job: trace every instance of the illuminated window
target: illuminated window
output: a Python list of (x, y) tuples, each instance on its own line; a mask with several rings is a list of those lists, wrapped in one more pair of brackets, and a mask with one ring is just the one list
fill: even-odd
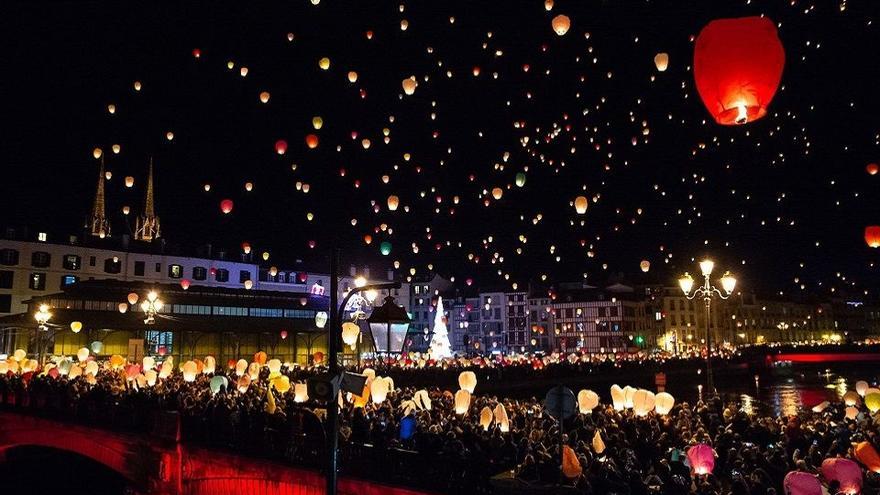
[(182, 278), (183, 274), (183, 266), (176, 264), (168, 265), (168, 278), (178, 279)]
[(66, 254), (63, 259), (63, 265), (64, 269), (73, 271), (80, 270), (81, 266), (81, 257), (77, 255), (71, 254)]
[(47, 240), (47, 233), (43, 232), (39, 232), (37, 237), (38, 241), (42, 242), (46, 242)]
[(29, 280), (29, 288), (33, 290), (45, 290), (46, 280), (46, 273), (41, 273), (36, 272), (31, 274)]

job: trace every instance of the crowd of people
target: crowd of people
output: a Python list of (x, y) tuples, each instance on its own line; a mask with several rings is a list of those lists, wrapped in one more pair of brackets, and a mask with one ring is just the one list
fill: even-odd
[[(737, 403), (715, 398), (675, 404), (668, 413), (637, 415), (633, 408), (614, 409), (606, 391), (597, 391), (604, 400), (587, 414), (575, 414), (560, 425), (535, 397), (521, 400), (480, 393), (480, 384), (463, 411), (453, 388), (430, 386), (438, 379), (437, 370), (388, 368), (388, 394), (384, 397), (343, 394), (339, 434), (343, 470), (350, 474), (413, 485), (441, 492), (491, 492), (512, 483), (522, 488), (561, 484), (560, 490), (586, 494), (657, 494), (745, 495), (806, 494), (786, 485), (786, 476), (791, 470), (815, 475), (829, 493), (852, 493), (852, 483), (831, 478), (821, 467), (827, 458), (855, 458), (852, 447), (860, 442), (878, 445), (876, 420), (862, 404), (857, 414), (847, 414), (844, 403), (833, 403), (819, 412), (807, 408), (790, 417), (745, 412)], [(277, 386), (280, 375), (295, 384), (318, 370), (282, 369), (280, 373), (260, 365), (256, 376), (243, 387), (234, 367), (188, 378), (177, 368), (150, 386), (108, 361), (92, 374), (51, 373), (43, 369), (0, 374), (0, 398), (7, 409), (147, 433), (159, 414), (173, 415), (181, 426), (182, 440), (231, 449), (243, 454), (284, 459), (317, 468), (325, 445), (324, 404), (303, 396), (301, 388)], [(880, 493), (880, 457), (877, 466), (863, 466), (862, 493)], [(688, 453), (694, 445), (706, 445), (714, 451), (713, 467), (698, 470)], [(555, 365), (555, 373), (576, 372), (583, 363), (565, 360)], [(567, 462), (560, 475), (561, 444), (566, 446)], [(215, 375), (228, 377), (219, 387), (211, 380)], [(500, 404), (506, 418), (497, 418)]]

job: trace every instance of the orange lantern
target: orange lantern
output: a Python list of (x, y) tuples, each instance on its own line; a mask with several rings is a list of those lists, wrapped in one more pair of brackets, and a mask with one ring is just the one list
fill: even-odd
[(387, 204), (389, 211), (396, 211), (399, 205), (399, 200), (398, 196), (394, 195), (390, 195), (387, 199)]
[(870, 163), (866, 166), (866, 170), (869, 175), (874, 175), (878, 174), (879, 171), (880, 173), (880, 165), (879, 167), (877, 163)]
[(318, 137), (314, 134), (308, 134), (305, 139), (308, 148), (313, 149), (317, 147), (319, 143), (319, 141)]
[(551, 22), (553, 30), (557, 35), (562, 36), (566, 34), (570, 28), (571, 21), (569, 17), (565, 15), (558, 15), (553, 18)]
[(865, 228), (865, 240), (869, 247), (874, 248), (880, 247), (880, 226), (869, 226)]
[(880, 473), (880, 456), (872, 445), (868, 441), (864, 441), (857, 444), (854, 449), (854, 457), (869, 470), (876, 473)]
[(261, 366), (266, 364), (268, 357), (265, 351), (259, 351), (258, 352), (254, 354), (254, 356), (253, 361)]
[(578, 214), (585, 214), (588, 208), (588, 199), (584, 196), (579, 196), (575, 198), (574, 205), (575, 209)]
[(767, 17), (746, 17), (731, 19), (721, 19), (710, 22), (701, 32), (696, 41), (694, 56), (694, 75), (697, 89), (704, 104), (717, 123), (724, 125), (743, 124), (759, 119), (765, 115), (779, 85), (785, 61), (785, 53), (773, 22)]

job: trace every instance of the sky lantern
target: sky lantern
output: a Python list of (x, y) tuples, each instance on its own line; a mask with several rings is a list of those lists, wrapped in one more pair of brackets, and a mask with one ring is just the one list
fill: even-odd
[(321, 129), (323, 125), (323, 121), (322, 117), (318, 116), (314, 116), (312, 119), (312, 125), (315, 130), (319, 130)]
[(198, 48), (194, 48), (192, 51), (192, 56), (197, 59), (201, 57), (201, 50)]
[(220, 202), (220, 207), (221, 211), (225, 214), (230, 214), (233, 209), (234, 204), (232, 200), (230, 199), (225, 199)]
[(394, 195), (390, 195), (387, 199), (387, 204), (389, 211), (396, 211), (398, 208), (399, 204), (399, 200), (398, 196)]
[(705, 444), (698, 444), (689, 448), (686, 455), (693, 472), (698, 475), (702, 475), (711, 474), (714, 469), (715, 461), (715, 452), (711, 447)]
[(765, 17), (747, 17), (714, 20), (704, 27), (696, 40), (694, 55), (694, 75), (697, 89), (705, 106), (717, 123), (723, 125), (744, 124), (763, 117), (779, 86), (785, 61), (785, 53), (773, 21)]
[(125, 179), (125, 185), (128, 189), (129, 188), (133, 187), (134, 183), (134, 177), (130, 176), (127, 176)]
[(642, 260), (640, 263), (640, 268), (642, 272), (648, 272), (650, 269), (651, 263), (647, 260)]
[(471, 394), (465, 390), (459, 390), (455, 393), (454, 400), (454, 410), (456, 414), (461, 415), (466, 414), (469, 408), (471, 398)]
[(349, 71), (347, 75), (349, 83), (353, 83), (357, 82), (358, 78), (358, 73), (355, 71)]
[(585, 214), (588, 208), (588, 199), (584, 196), (577, 196), (574, 201), (574, 205), (575, 209), (578, 214)]
[(187, 279), (183, 279), (180, 281), (180, 285), (183, 290), (188, 290), (189, 286), (190, 288), (191, 282)]
[(865, 240), (868, 246), (872, 248), (876, 248), (880, 247), (880, 226), (869, 226), (865, 228)]
[(324, 57), (320, 59), (318, 64), (321, 69), (327, 71), (330, 67), (330, 60), (328, 57)]
[(598, 394), (591, 390), (580, 390), (577, 396), (578, 409), (581, 414), (591, 414), (593, 409), (597, 407), (599, 403), (599, 399)]
[(100, 159), (103, 154), (103, 152), (101, 148), (97, 147), (93, 149), (93, 157), (96, 159)]
[(857, 444), (854, 448), (854, 454), (857, 460), (863, 464), (868, 470), (876, 473), (880, 473), (880, 456), (870, 442), (864, 441)]
[(545, 0), (544, 3), (544, 7), (547, 12), (551, 11), (554, 5), (554, 0)]
[(418, 83), (415, 76), (410, 76), (409, 78), (403, 79), (402, 84), (403, 89), (406, 95), (413, 95), (418, 85)]
[(241, 246), (243, 254), (250, 254), (252, 249), (250, 243), (246, 242), (243, 242)]
[(319, 143), (319, 137), (314, 134), (308, 134), (305, 139), (306, 145), (307, 143), (308, 148), (313, 149), (317, 147)]
[(821, 465), (821, 473), (823, 478), (828, 481), (837, 481), (839, 484), (839, 493), (853, 494), (860, 493), (863, 481), (861, 469), (857, 463), (849, 459), (843, 458), (828, 458), (823, 461)]
[(869, 175), (877, 175), (880, 170), (880, 165), (879, 167), (877, 163), (870, 163), (866, 166), (866, 170)]
[(665, 415), (669, 413), (673, 407), (675, 403), (674, 397), (670, 394), (665, 392), (661, 392), (655, 395), (655, 411), (660, 415)]
[(252, 191), (254, 186), (252, 182), (246, 182), (245, 185), (245, 189), (247, 192), (251, 192)]
[(139, 298), (138, 294), (133, 292), (127, 295), (127, 300), (130, 305), (132, 305), (136, 304)]
[(275, 150), (278, 155), (283, 155), (287, 152), (288, 144), (285, 140), (281, 139), (280, 139), (276, 141), (275, 146)]
[(387, 256), (391, 253), (392, 247), (391, 243), (387, 241), (383, 241), (380, 245), (380, 253), (385, 256)]
[(499, 187), (494, 187), (491, 192), (492, 196), (495, 200), (500, 200), (503, 195), (503, 190)]
[(75, 333), (79, 333), (81, 330), (83, 326), (81, 322), (79, 321), (74, 321), (70, 323), (71, 332)]
[(268, 103), (270, 99), (271, 94), (267, 91), (264, 91), (260, 93), (259, 98), (262, 103)]
[(656, 67), (659, 72), (663, 72), (667, 70), (669, 61), (669, 57), (668, 53), (663, 52), (655, 54), (654, 61)]
[(560, 14), (553, 18), (551, 22), (553, 30), (557, 35), (562, 36), (566, 34), (570, 28), (571, 22), (569, 17), (565, 15)]
[(371, 244), (373, 239), (371, 235), (369, 234), (365, 234), (363, 238), (366, 245), (370, 245)]
[(459, 374), (458, 381), (460, 389), (465, 390), (472, 394), (475, 390), (477, 383), (477, 379), (476, 374), (472, 371), (464, 371)]
[(522, 172), (520, 172), (516, 174), (515, 179), (515, 183), (517, 187), (524, 187), (524, 186), (526, 182), (526, 174)]

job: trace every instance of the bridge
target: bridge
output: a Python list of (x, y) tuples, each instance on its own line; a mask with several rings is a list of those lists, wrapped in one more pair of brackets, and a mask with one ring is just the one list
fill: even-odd
[[(12, 448), (28, 446), (46, 447), (77, 454), (91, 459), (119, 473), (133, 488), (141, 493), (165, 495), (320, 495), (325, 493), (324, 476), (317, 472), (280, 463), (201, 448), (158, 436), (151, 436), (117, 432), (11, 412), (0, 412), (0, 463), (5, 462), (7, 454)], [(425, 493), (342, 476), (339, 481), (339, 494), (346, 495), (426, 495)]]

